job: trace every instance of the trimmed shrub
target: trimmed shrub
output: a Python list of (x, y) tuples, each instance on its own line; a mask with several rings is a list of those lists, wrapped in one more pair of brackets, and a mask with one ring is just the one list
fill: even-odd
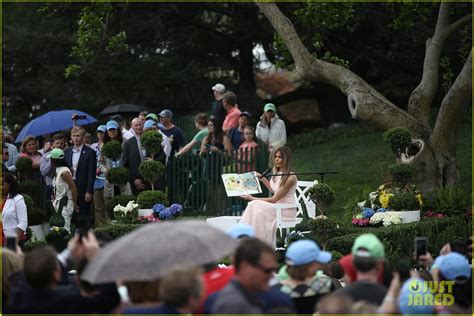
[(140, 206), (140, 208), (145, 209), (152, 209), (155, 204), (159, 204), (168, 205), (169, 203), (166, 194), (160, 191), (152, 191), (148, 190), (140, 193), (137, 197), (137, 202)]
[(396, 211), (409, 210), (418, 210), (420, 209), (420, 205), (418, 200), (414, 194), (413, 192), (404, 192), (396, 194), (394, 196), (390, 197), (388, 204), (390, 208)]
[(23, 173), (30, 173), (32, 170), (32, 165), (33, 163), (31, 159), (26, 157), (19, 157), (15, 165), (18, 172)]
[(116, 167), (109, 170), (108, 169), (107, 175), (106, 177), (109, 182), (116, 185), (125, 185), (130, 177), (130, 173), (128, 169), (124, 167)]
[(135, 201), (136, 197), (135, 196), (127, 195), (120, 195), (114, 197), (108, 201), (105, 205), (105, 211), (107, 212), (108, 216), (110, 219), (114, 219), (114, 212), (113, 210), (115, 206), (120, 204), (121, 205), (126, 206), (129, 201)]
[(40, 186), (37, 182), (30, 180), (26, 180), (18, 183), (18, 188), (19, 192), (23, 195), (26, 194), (30, 196), (34, 201), (38, 203), (39, 202), (40, 192)]
[(308, 192), (310, 197), (316, 205), (318, 209), (323, 216), (325, 214), (325, 210), (334, 202), (335, 198), (335, 192), (330, 186), (325, 183), (319, 183), (310, 188)]
[(124, 224), (117, 223), (113, 224), (108, 224), (100, 226), (95, 229), (96, 232), (101, 232), (109, 234), (112, 239), (116, 239), (142, 226), (144, 224)]
[(402, 187), (409, 183), (411, 179), (412, 179), (415, 173), (413, 166), (409, 164), (403, 163), (395, 163), (388, 166), (388, 169), (392, 179), (398, 186)]
[(165, 168), (163, 164), (161, 162), (153, 160), (145, 160), (140, 164), (139, 168), (139, 172), (142, 176), (145, 181), (149, 182), (152, 188), (153, 191), (154, 189), (154, 183), (163, 175)]
[(25, 252), (27, 252), (37, 248), (41, 248), (46, 246), (47, 244), (45, 240), (37, 241), (39, 240), (31, 241), (33, 240), (29, 240), (25, 242), (23, 250)]
[(27, 213), (28, 225), (31, 226), (39, 225), (45, 222), (46, 222), (47, 219), (45, 215), (40, 208), (33, 207), (29, 208), (27, 206)]
[(418, 222), (390, 226), (377, 228), (359, 228), (355, 227), (345, 231), (345, 235), (333, 238), (328, 241), (326, 248), (330, 251), (337, 251), (343, 254), (349, 254), (355, 239), (361, 234), (366, 233), (375, 233), (385, 246), (386, 256), (392, 267), (398, 262), (401, 257), (412, 257), (414, 239), (418, 236), (423, 236), (427, 237), (429, 245), (429, 251), (435, 256), (445, 243), (457, 240), (467, 240), (470, 235), (470, 228), (472, 224), (470, 221), (467, 222), (463, 219), (452, 217), (438, 219), (424, 219)]
[(27, 208), (27, 210), (32, 208), (34, 207), (34, 203), (31, 197), (27, 194), (22, 194), (23, 197)]
[(388, 130), (383, 134), (383, 140), (390, 145), (393, 152), (398, 156), (407, 149), (411, 142), (412, 137), (410, 131), (404, 128), (392, 128)]
[(122, 151), (122, 146), (120, 142), (116, 141), (110, 141), (102, 146), (101, 152), (103, 156), (113, 160), (117, 160), (120, 158)]
[(140, 140), (142, 145), (146, 150), (149, 157), (152, 158), (161, 150), (162, 150), (162, 145), (161, 145), (163, 137), (162, 137), (161, 133), (155, 130), (148, 130), (143, 133)]
[(308, 221), (308, 225), (312, 233), (321, 245), (322, 243), (323, 249), (327, 243), (330, 239), (341, 235), (343, 232), (339, 227), (338, 223), (334, 220), (330, 218), (319, 218), (317, 219), (311, 219)]

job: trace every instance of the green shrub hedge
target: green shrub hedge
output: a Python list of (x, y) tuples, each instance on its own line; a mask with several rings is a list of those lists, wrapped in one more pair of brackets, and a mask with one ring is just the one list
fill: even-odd
[(106, 224), (98, 227), (94, 230), (109, 234), (112, 239), (116, 239), (140, 227), (144, 225), (142, 224), (124, 224), (116, 223), (114, 224)]
[(461, 218), (449, 217), (448, 218), (426, 219), (413, 223), (373, 228), (361, 228), (354, 226), (354, 228), (339, 228), (347, 231), (342, 237), (339, 230), (338, 233), (339, 237), (332, 238), (327, 243), (326, 250), (333, 251), (337, 251), (343, 254), (349, 254), (356, 237), (364, 233), (373, 233), (378, 236), (385, 246), (386, 256), (392, 267), (402, 257), (411, 257), (414, 250), (414, 243), (415, 237), (420, 236), (427, 237), (429, 250), (433, 255), (437, 255), (442, 246), (446, 243), (451, 241), (468, 239), (471, 233), (471, 228), (472, 222)]

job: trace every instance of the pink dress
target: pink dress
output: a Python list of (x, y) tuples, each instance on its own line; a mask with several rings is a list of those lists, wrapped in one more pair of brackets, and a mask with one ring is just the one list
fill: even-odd
[[(241, 222), (251, 225), (255, 229), (256, 237), (266, 242), (275, 248), (276, 245), (276, 232), (277, 228), (276, 221), (276, 211), (273, 207), (273, 203), (258, 200), (254, 200), (249, 202), (242, 216)], [(283, 198), (279, 200), (276, 204), (295, 204), (296, 202), (295, 197), (296, 183)], [(297, 208), (292, 209), (282, 209), (282, 220), (290, 220), (296, 217)], [(279, 185), (282, 177), (277, 176), (270, 179), (270, 186), (275, 193), (279, 189)]]

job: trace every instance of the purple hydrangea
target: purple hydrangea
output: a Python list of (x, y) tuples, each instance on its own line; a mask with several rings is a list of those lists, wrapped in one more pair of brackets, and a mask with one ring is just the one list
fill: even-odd
[(159, 213), (159, 218), (163, 220), (166, 220), (172, 218), (173, 216), (171, 212), (170, 208), (166, 208), (162, 210)]
[(375, 212), (373, 212), (375, 211), (371, 208), (366, 207), (368, 208), (364, 208), (362, 212), (362, 217), (366, 219), (367, 219), (373, 216)]
[(176, 216), (180, 214), (181, 213), (183, 208), (182, 205), (175, 203), (176, 204), (172, 204), (169, 208), (170, 212), (171, 212), (172, 216)]
[(162, 204), (155, 204), (152, 209), (154, 213), (158, 213), (158, 214), (163, 210), (167, 208)]

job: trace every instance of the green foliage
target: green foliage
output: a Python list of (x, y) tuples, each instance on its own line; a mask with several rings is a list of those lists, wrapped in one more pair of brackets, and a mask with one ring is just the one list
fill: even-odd
[(437, 213), (441, 213), (445, 214), (449, 216), (462, 216), (469, 208), (471, 201), (468, 193), (458, 187), (444, 187), (437, 190), (435, 196), (435, 209)]
[(161, 143), (163, 138), (162, 137), (161, 133), (155, 130), (147, 130), (142, 134), (141, 139), (140, 138), (141, 143), (146, 150), (149, 157), (152, 158), (161, 150), (162, 150), (162, 146)]
[(386, 256), (392, 267), (398, 262), (401, 257), (412, 257), (414, 239), (418, 236), (423, 236), (427, 237), (429, 244), (429, 250), (433, 255), (437, 255), (442, 246), (446, 243), (457, 239), (466, 240), (470, 235), (470, 228), (472, 223), (459, 218), (451, 217), (439, 219), (424, 219), (418, 222), (390, 226), (377, 228), (353, 228), (345, 232), (338, 237), (332, 238), (328, 241), (326, 248), (331, 251), (337, 251), (343, 254), (349, 254), (355, 239), (362, 233), (373, 233), (385, 244)]
[(329, 185), (325, 183), (318, 183), (311, 188), (308, 192), (310, 197), (314, 202), (320, 212), (324, 215), (326, 209), (334, 202), (335, 198), (335, 193), (333, 189)]
[(454, 74), (452, 69), (451, 69), (449, 57), (445, 56), (440, 59), (440, 65), (441, 79), (441, 84), (444, 92), (447, 93), (450, 88), (453, 82), (454, 78)]
[(126, 224), (116, 223), (114, 224), (107, 224), (100, 226), (95, 229), (96, 232), (102, 232), (106, 233), (110, 235), (112, 239), (116, 239), (144, 225), (140, 224)]
[(120, 142), (114, 140), (104, 144), (101, 150), (102, 155), (110, 159), (114, 160), (118, 160), (120, 157), (122, 153), (122, 146)]
[(29, 195), (25, 194), (22, 194), (23, 197), (27, 208), (27, 210), (32, 209), (34, 207), (34, 203), (32, 199)]
[(151, 209), (155, 204), (159, 204), (168, 205), (169, 203), (166, 194), (160, 191), (152, 191), (148, 190), (140, 193), (137, 197), (137, 202), (140, 206), (140, 208), (145, 209)]
[(15, 165), (16, 165), (17, 171), (21, 173), (30, 173), (32, 170), (32, 163), (33, 163), (31, 159), (26, 157), (19, 157)]
[(389, 28), (391, 28), (396, 31), (407, 30), (414, 27), (416, 23), (421, 23), (425, 24), (428, 23), (429, 17), (433, 10), (433, 6), (412, 2), (404, 2), (403, 5), (395, 4), (388, 4), (389, 9), (391, 10), (394, 15), (393, 21), (389, 24)]
[(340, 235), (343, 232), (336, 221), (330, 218), (320, 218), (316, 219), (309, 219), (309, 226), (313, 235), (316, 237), (317, 241), (321, 243), (322, 245), (326, 245), (330, 239)]
[(54, 213), (51, 216), (49, 220), (50, 227), (54, 227), (54, 226), (58, 227), (63, 228), (65, 224), (65, 220), (63, 216), (62, 217), (62, 212), (63, 208), (67, 205), (68, 200), (68, 196), (64, 196), (60, 201), (57, 210), (54, 209)]
[(37, 240), (31, 241), (33, 240), (29, 240), (25, 242), (23, 251), (26, 252), (28, 252), (34, 249), (39, 248), (45, 247), (47, 244), (45, 240)]
[(412, 137), (411, 132), (404, 128), (396, 128), (392, 128), (386, 131), (383, 135), (384, 141), (390, 145), (393, 152), (398, 156), (407, 149), (411, 142)]
[(420, 205), (418, 201), (418, 200), (413, 192), (402, 192), (397, 194), (396, 194), (389, 199), (389, 208), (390, 208), (396, 211), (409, 210), (418, 210), (420, 209)]
[(410, 181), (413, 177), (415, 172), (413, 166), (410, 164), (398, 162), (388, 166), (388, 169), (392, 179), (399, 187), (402, 187), (409, 183)]
[(27, 207), (27, 211), (28, 225), (30, 226), (39, 225), (45, 222), (46, 221), (46, 217), (43, 213), (41, 209), (39, 208), (34, 207), (30, 208)]
[(106, 203), (104, 208), (107, 213), (109, 218), (112, 219), (114, 218), (114, 212), (113, 210), (116, 205), (127, 205), (128, 201), (133, 201), (137, 198), (135, 196), (127, 195), (118, 195), (120, 196), (115, 196), (112, 198)]
[(125, 185), (129, 179), (130, 173), (128, 169), (124, 167), (116, 167), (109, 170), (108, 170), (106, 178), (110, 183), (118, 185)]
[(62, 227), (51, 227), (50, 231), (46, 234), (45, 239), (48, 245), (52, 246), (58, 253), (62, 252), (66, 247), (67, 249), (67, 244), (69, 240), (72, 236), (67, 230)]
[(163, 164), (161, 162), (153, 160), (146, 160), (141, 163), (139, 167), (139, 171), (145, 181), (149, 182), (152, 187), (152, 191), (154, 188), (154, 183), (163, 175), (165, 168)]

